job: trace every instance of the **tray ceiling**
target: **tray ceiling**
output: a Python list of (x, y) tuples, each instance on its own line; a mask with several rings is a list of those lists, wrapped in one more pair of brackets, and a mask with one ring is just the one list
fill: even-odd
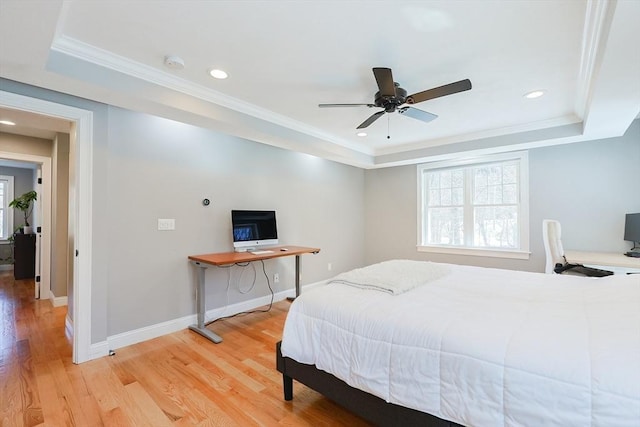
[[(636, 47), (640, 34), (640, 2), (631, 0), (612, 2), (588, 1), (301, 1), (29, 1), (5, 0), (0, 3), (0, 77), (199, 125), (260, 142), (367, 168), (388, 166), (450, 157), (623, 135), (640, 110), (640, 52)], [(366, 129), (367, 137), (356, 136), (356, 127), (378, 109), (365, 107), (319, 109), (318, 103), (373, 103), (377, 86), (371, 68), (391, 67), (395, 81), (411, 93), (469, 78), (473, 89), (413, 105), (439, 117), (428, 123), (398, 114), (386, 114)], [(184, 60), (184, 68), (166, 67), (165, 57), (173, 54)], [(207, 72), (212, 68), (224, 69), (230, 76), (224, 80), (212, 79)], [(524, 95), (534, 90), (544, 90), (543, 97), (528, 100)]]

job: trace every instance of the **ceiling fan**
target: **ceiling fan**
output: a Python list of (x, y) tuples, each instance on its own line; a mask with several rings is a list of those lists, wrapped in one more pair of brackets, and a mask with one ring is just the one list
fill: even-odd
[(376, 67), (373, 71), (379, 90), (375, 95), (373, 104), (318, 104), (320, 108), (362, 106), (383, 108), (384, 109), (373, 114), (356, 128), (361, 129), (366, 128), (386, 113), (391, 113), (397, 111), (401, 114), (425, 122), (429, 122), (438, 117), (437, 115), (408, 106), (402, 106), (405, 104), (413, 105), (428, 100), (453, 94), (471, 89), (472, 85), (469, 79), (459, 81), (413, 94), (407, 96), (407, 91), (394, 82), (391, 69)]

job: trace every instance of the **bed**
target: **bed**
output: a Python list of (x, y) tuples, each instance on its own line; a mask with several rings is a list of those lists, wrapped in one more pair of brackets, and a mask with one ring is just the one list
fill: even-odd
[(640, 425), (640, 274), (595, 278), (544, 274), (405, 260), (393, 260), (348, 272), (304, 293), (292, 303), (285, 324), (282, 341), (277, 345), (277, 368), (283, 375), (285, 400), (293, 399), (293, 379), (305, 384), (377, 425), (466, 426), (566, 426), (636, 427)]

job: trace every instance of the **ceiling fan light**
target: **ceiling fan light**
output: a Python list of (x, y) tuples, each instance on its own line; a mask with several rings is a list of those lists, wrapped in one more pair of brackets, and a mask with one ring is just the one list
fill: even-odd
[(213, 77), (217, 79), (225, 79), (229, 76), (228, 75), (225, 71), (218, 69), (211, 69), (209, 72), (209, 74)]
[(365, 132), (358, 132), (356, 135), (359, 137), (366, 137), (367, 135), (367, 133)]
[(544, 95), (546, 91), (542, 90), (534, 90), (536, 91), (532, 91), (525, 94), (524, 97), (528, 99), (533, 99), (538, 98)]

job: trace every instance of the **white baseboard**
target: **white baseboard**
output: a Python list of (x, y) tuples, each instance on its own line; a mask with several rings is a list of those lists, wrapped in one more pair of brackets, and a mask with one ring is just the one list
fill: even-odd
[[(106, 341), (91, 345), (90, 354), (91, 359), (108, 355), (110, 350), (113, 350), (148, 340), (185, 329), (189, 326), (197, 322), (197, 316), (195, 314), (179, 318), (107, 337)], [(269, 304), (272, 296), (265, 296), (210, 310), (206, 312), (205, 319), (215, 319), (224, 316), (229, 316)], [(274, 294), (274, 303), (295, 295), (295, 289), (282, 291)], [(322, 285), (327, 282), (325, 281), (315, 283), (306, 285), (302, 289), (310, 289), (316, 286)]]
[(14, 268), (13, 264), (0, 264), (0, 271), (12, 271)]
[(50, 293), (49, 298), (53, 306), (56, 307), (64, 306), (68, 305), (68, 297), (66, 296), (56, 297), (50, 290)]
[(109, 345), (107, 341), (104, 341), (99, 343), (91, 344), (89, 349), (89, 353), (86, 360), (83, 361), (88, 361), (103, 357), (109, 355)]

